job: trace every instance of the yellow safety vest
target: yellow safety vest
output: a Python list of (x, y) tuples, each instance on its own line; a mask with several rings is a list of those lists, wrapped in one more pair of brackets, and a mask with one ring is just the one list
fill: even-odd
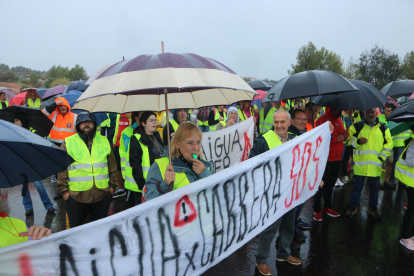
[[(9, 102), (7, 101), (4, 102), (8, 108), (9, 105)], [(2, 109), (2, 104), (0, 101), (0, 109)]]
[(208, 124), (208, 120), (204, 122), (201, 122), (199, 119), (198, 121), (198, 125), (201, 126), (210, 126)]
[(122, 176), (125, 180), (126, 163), (127, 159), (127, 155), (129, 155), (129, 149), (127, 152), (123, 139), (123, 135), (125, 135), (129, 137), (131, 137), (133, 134), (134, 128), (133, 130), (132, 126), (129, 126), (123, 130), (120, 137), (120, 144), (119, 148), (120, 160), (121, 170)]
[[(240, 121), (243, 121), (248, 119), (247, 115), (245, 114), (243, 110), (238, 108), (239, 117)], [(254, 114), (252, 107), (250, 107), (249, 109), (250, 115), (251, 118), (252, 116), (253, 118)]]
[(412, 132), (411, 130), (407, 130), (405, 131), (400, 133), (394, 136), (393, 135), (393, 139), (394, 147), (404, 147), (405, 145), (405, 140), (409, 139), (412, 134)]
[(172, 121), (169, 121), (173, 127), (174, 131), (175, 132), (176, 132), (179, 126), (179, 124), (174, 120), (170, 120)]
[(93, 140), (91, 152), (90, 153), (84, 141), (76, 134), (65, 139), (68, 154), (75, 160), (68, 168), (68, 178), (69, 190), (74, 191), (86, 191), (92, 188), (94, 183), (98, 189), (104, 189), (108, 187), (109, 178), (108, 163), (107, 158), (111, 151), (110, 144), (106, 137), (102, 136), (97, 132)]
[[(224, 127), (226, 123), (225, 122), (227, 119), (227, 110), (225, 109), (223, 109), (223, 116), (224, 120), (218, 123), (215, 125), (210, 126), (210, 131), (215, 131), (218, 125), (219, 124), (221, 123), (223, 126)], [(219, 112), (216, 108), (214, 108), (215, 120), (219, 120), (220, 116), (221, 116)]]
[(269, 147), (269, 149), (272, 149), (278, 146), (282, 145), (282, 143), (276, 134), (273, 130), (270, 130), (264, 134), (263, 137), (266, 141)]
[(0, 248), (6, 247), (7, 246), (16, 244), (27, 241), (29, 237), (18, 237), (18, 233), (28, 232), (27, 231), (26, 224), (22, 221), (18, 219), (7, 217), (0, 217)]
[[(410, 167), (406, 165), (405, 161), (402, 157), (407, 150), (410, 145), (413, 141), (413, 139), (407, 146), (404, 151), (403, 153), (399, 158), (396, 164), (395, 173), (395, 177), (398, 179), (407, 186), (414, 187), (414, 167)], [(414, 135), (410, 137), (414, 138)], [(396, 157), (394, 156), (394, 158), (398, 158)]]
[[(138, 186), (134, 178), (132, 173), (133, 169), (130, 164), (130, 157), (129, 159), (130, 153), (130, 146), (129, 144), (126, 157), (125, 170), (125, 188), (132, 191), (137, 192), (142, 192), (138, 187)], [(143, 174), (144, 179), (146, 179), (151, 165), (150, 163), (150, 159), (148, 147), (140, 142), (141, 135), (139, 134), (134, 134), (134, 135), (137, 139), (141, 147), (143, 153), (142, 156), (142, 163), (141, 163)]]
[[(385, 132), (385, 140), (384, 142), (383, 134), (380, 128), (381, 124), (379, 123), (371, 128), (371, 127), (365, 124), (364, 125), (357, 137), (352, 136), (356, 133), (355, 125), (352, 125), (349, 129), (348, 145), (352, 145), (354, 149), (353, 152), (354, 170), (354, 174), (362, 176), (375, 177), (381, 176), (382, 172), (382, 164), (378, 158), (380, 155), (385, 160), (391, 153), (393, 147), (392, 138), (388, 127)], [(357, 145), (357, 140), (363, 137), (369, 141), (365, 144), (361, 145)]]
[(35, 108), (40, 108), (41, 106), (41, 100), (38, 98), (37, 97), (35, 101), (33, 104), (33, 99), (31, 98), (29, 98), (27, 102), (28, 107)]
[(106, 113), (107, 117), (107, 119), (103, 121), (100, 125), (102, 127), (110, 127), (110, 120), (109, 115), (110, 114)]
[(273, 124), (273, 118), (275, 111), (276, 113), (276, 108), (272, 107), (264, 119), (264, 108), (261, 108), (259, 112), (259, 133), (263, 134), (270, 130), (272, 128)]
[[(186, 173), (182, 172), (180, 173), (175, 173), (175, 178), (173, 190), (175, 190), (190, 184), (190, 183), (187, 177)], [(162, 157), (164, 158), (156, 159), (155, 162), (157, 162), (161, 174), (163, 179), (164, 181), (165, 179), (165, 173), (166, 169), (169, 164), (169, 158), (167, 157)]]

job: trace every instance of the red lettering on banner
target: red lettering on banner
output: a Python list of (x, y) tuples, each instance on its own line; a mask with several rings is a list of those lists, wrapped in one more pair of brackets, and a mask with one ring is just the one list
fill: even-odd
[[(197, 215), (196, 209), (194, 205), (189, 199), (188, 195), (186, 195), (183, 197), (176, 203), (175, 210), (174, 226), (177, 227), (181, 227), (185, 225), (186, 224), (190, 223), (196, 219)], [(181, 219), (181, 206), (183, 210), (184, 218)], [(187, 213), (189, 208), (190, 212), (188, 215)]]
[[(299, 193), (299, 185), (296, 186), (296, 200), (299, 199), (299, 198), (305, 187), (306, 183), (307, 169), (310, 161), (311, 155), (312, 157), (312, 152), (311, 147), (312, 149), (312, 143), (308, 142), (306, 142), (304, 152), (302, 156), (302, 165), (301, 170), (302, 170), (304, 162), (305, 154), (308, 153), (308, 156), (304, 172), (303, 177), (303, 182), (301, 191)], [(300, 172), (299, 175), (301, 174)]]
[(244, 150), (242, 156), (242, 160), (240, 161), (244, 161), (248, 159), (250, 151), (252, 147), (251, 146), (250, 139), (247, 134), (248, 133), (244, 133), (244, 142), (245, 140), (244, 146)]
[(20, 264), (20, 275), (27, 276), (33, 276), (33, 273), (30, 258), (28, 254), (27, 253), (23, 253), (19, 255), (18, 260)]
[[(300, 176), (303, 166), (303, 161), (299, 172), (300, 173), (294, 174), (293, 175), (293, 171), (296, 163), (296, 158), (299, 162), (300, 158), (300, 150), (299, 145), (296, 145), (292, 151), (293, 157), (291, 172), (291, 174), (290, 178), (293, 179), (293, 183), (292, 190), (291, 200), (289, 204), (287, 202), (287, 197), (285, 200), (285, 206), (286, 208), (290, 207), (293, 202), (295, 188), (298, 184), (299, 182)], [(296, 157), (297, 155), (297, 159)]]
[(319, 163), (319, 158), (315, 158), (316, 152), (317, 152), (319, 147), (323, 140), (321, 136), (319, 136), (316, 141), (316, 148), (313, 157), (313, 162), (317, 162), (316, 168), (316, 172), (315, 179), (313, 186), (310, 185), (310, 181), (309, 184), (309, 190), (312, 191), (315, 187), (317, 183), (316, 182), (318, 178), (319, 168), (318, 169)]

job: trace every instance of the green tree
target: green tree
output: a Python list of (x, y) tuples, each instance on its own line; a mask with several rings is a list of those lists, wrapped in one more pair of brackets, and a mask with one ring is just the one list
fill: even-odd
[(87, 73), (85, 69), (81, 66), (77, 64), (69, 71), (69, 79), (73, 81), (77, 81), (83, 79), (81, 80), (86, 80), (87, 78)]
[(308, 70), (327, 70), (335, 72), (339, 74), (343, 74), (343, 61), (339, 55), (335, 53), (330, 51), (323, 47), (319, 51), (317, 48), (311, 41), (306, 45), (302, 46), (299, 50), (297, 56), (297, 60), (296, 64), (292, 64), (292, 70), (288, 70), (288, 74), (293, 74), (301, 72)]
[(38, 83), (38, 77), (36, 73), (31, 73), (30, 76), (30, 83), (33, 87), (34, 86)]
[(9, 72), (10, 70), (9, 66), (3, 63), (1, 64), (0, 65), (0, 72)]
[(379, 47), (380, 46), (376, 45), (369, 51), (371, 52), (365, 51), (360, 55), (359, 61), (357, 64), (357, 78), (367, 82), (369, 82), (379, 89), (383, 87), (388, 83), (397, 80), (401, 75), (401, 63), (399, 58), (397, 54), (394, 54), (389, 51)]
[(50, 84), (50, 87), (53, 87), (61, 85), (69, 85), (71, 83), (69, 79), (65, 78), (56, 78), (58, 79), (54, 79)]
[(3, 82), (17, 82), (18, 78), (16, 77), (14, 73), (10, 72), (0, 72), (0, 81)]
[(402, 65), (402, 77), (406, 79), (409, 79), (414, 80), (414, 51), (410, 51), (412, 52), (406, 54), (403, 60)]
[(358, 65), (353, 57), (351, 55), (351, 58), (349, 59), (345, 69), (344, 72), (343, 76), (347, 78), (348, 79), (357, 79), (358, 75)]

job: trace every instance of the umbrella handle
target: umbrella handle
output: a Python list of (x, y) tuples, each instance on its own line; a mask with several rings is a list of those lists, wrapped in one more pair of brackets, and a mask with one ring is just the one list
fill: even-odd
[(23, 183), (22, 196), (24, 197), (26, 194), (28, 187), (28, 176), (25, 174), (20, 174), (22, 175), (24, 179)]
[(164, 191), (161, 187), (160, 184), (161, 186), (161, 181), (157, 180), (159, 181), (156, 181), (156, 185), (157, 191), (161, 194), (165, 194), (171, 191), (172, 191), (174, 185), (174, 181), (171, 182), (167, 190)]

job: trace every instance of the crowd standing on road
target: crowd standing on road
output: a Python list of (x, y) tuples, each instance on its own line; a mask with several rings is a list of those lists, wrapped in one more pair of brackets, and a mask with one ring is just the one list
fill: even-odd
[[(324, 215), (335, 219), (342, 215), (332, 209), (332, 192), (335, 187), (341, 187), (350, 182), (350, 175), (353, 170), (353, 187), (348, 210), (345, 215), (351, 218), (358, 212), (360, 195), (366, 181), (369, 187), (369, 202), (368, 215), (378, 221), (381, 217), (377, 209), (379, 189), (396, 189), (396, 185), (405, 185), (409, 204), (403, 220), (400, 243), (410, 250), (414, 250), (414, 148), (412, 130), (407, 130), (392, 137), (386, 119), (397, 106), (388, 102), (384, 109), (376, 108), (365, 110), (338, 110), (318, 106), (306, 99), (261, 103), (261, 108), (249, 101), (243, 101), (227, 107), (222, 105), (201, 108), (193, 110), (179, 109), (162, 112), (139, 111), (121, 114), (108, 113), (105, 121), (98, 125), (93, 114), (85, 112), (78, 114), (71, 112), (71, 107), (64, 97), (59, 97), (41, 110), (54, 123), (47, 139), (63, 149), (75, 160), (67, 169), (51, 179), (54, 183), (57, 179), (57, 188), (65, 203), (70, 227), (75, 227), (107, 216), (111, 200), (123, 200), (127, 209), (214, 174), (213, 165), (202, 157), (201, 142), (203, 133), (227, 128), (253, 117), (255, 140), (249, 156), (251, 158), (283, 144), (326, 122), (330, 124), (331, 137), (330, 150), (322, 182), (313, 199), (313, 220), (323, 223)], [(303, 203), (285, 214), (259, 235), (256, 265), (262, 275), (272, 275), (266, 262), (275, 236), (279, 233), (276, 243), (277, 260), (295, 265), (301, 264), (301, 260), (291, 255), (291, 250), (299, 248), (306, 238), (303, 232), (312, 226), (300, 218)], [(34, 181), (35, 186), (47, 211), (53, 215), (55, 209), (41, 181)], [(32, 108), (40, 108), (42, 103), (36, 91), (27, 92), (25, 105)], [(32, 202), (28, 190), (22, 200), (28, 217), (33, 215)], [(17, 125), (29, 129), (25, 114), (17, 114), (14, 120)], [(4, 94), (0, 93), (0, 109), (9, 107)], [(15, 238), (10, 244), (0, 237), (0, 247), (23, 241)], [(45, 234), (51, 234), (47, 229), (35, 228), (28, 231)], [(4, 218), (0, 218), (0, 227), (11, 227)], [(384, 185), (379, 182), (384, 166), (386, 173)], [(171, 166), (168, 154), (168, 139), (171, 140)], [(16, 219), (14, 224), (23, 227)], [(167, 126), (166, 121), (167, 115), (170, 119)]]

